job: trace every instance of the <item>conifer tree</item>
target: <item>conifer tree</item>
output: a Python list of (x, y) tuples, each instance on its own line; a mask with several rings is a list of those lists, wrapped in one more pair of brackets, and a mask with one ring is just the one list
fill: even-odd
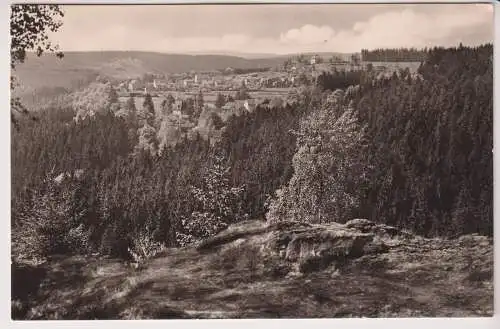
[(155, 120), (155, 109), (153, 101), (151, 96), (149, 93), (145, 95), (142, 108), (139, 114), (139, 119), (142, 124), (146, 123), (150, 126), (154, 126)]
[(215, 105), (216, 107), (220, 109), (221, 108), (225, 105), (226, 101), (225, 97), (220, 93), (218, 93), (216, 98)]

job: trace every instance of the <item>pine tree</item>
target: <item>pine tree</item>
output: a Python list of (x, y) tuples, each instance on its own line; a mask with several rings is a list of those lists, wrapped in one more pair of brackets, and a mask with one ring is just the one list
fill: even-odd
[(193, 115), (193, 121), (197, 120), (199, 117), (203, 109), (204, 105), (204, 100), (202, 91), (200, 90), (196, 96), (195, 99), (195, 107)]
[(154, 126), (155, 120), (155, 109), (153, 101), (151, 96), (149, 93), (145, 95), (142, 109), (139, 114), (139, 119), (144, 125), (144, 121), (145, 122), (150, 126)]
[(248, 89), (246, 85), (243, 80), (243, 82), (241, 84), (240, 88), (237, 92), (234, 98), (234, 99), (239, 100), (245, 100), (250, 99), (250, 94), (248, 93)]
[(218, 93), (216, 99), (215, 104), (216, 108), (221, 108), (225, 105), (226, 101), (225, 97), (220, 93)]
[(117, 92), (111, 85), (108, 98), (108, 103), (110, 104), (114, 104), (119, 102), (119, 97)]
[(142, 127), (138, 131), (139, 140), (136, 146), (135, 150), (138, 152), (144, 151), (148, 152), (153, 155), (157, 154), (158, 148), (158, 143), (156, 135), (156, 130), (146, 121)]
[(135, 103), (135, 98), (131, 95), (127, 100), (125, 105), (116, 113), (116, 116), (125, 118), (129, 123), (131, 123), (135, 124), (137, 121), (137, 111)]

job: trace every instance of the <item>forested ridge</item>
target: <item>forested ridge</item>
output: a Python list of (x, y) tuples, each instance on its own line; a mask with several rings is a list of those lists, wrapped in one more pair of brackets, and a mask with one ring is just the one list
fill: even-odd
[[(371, 72), (333, 72), (318, 78), (316, 85), (301, 87), (292, 94), (288, 103), (277, 107), (259, 106), (255, 111), (233, 116), (224, 123), (218, 143), (213, 143), (198, 135), (181, 137), (173, 144), (155, 142), (158, 153), (136, 145), (155, 136), (144, 136), (144, 126), (151, 131), (162, 129), (150, 117), (141, 125), (131, 116), (117, 117), (108, 101), (104, 106), (109, 108), (76, 123), (73, 108), (52, 108), (39, 114), (37, 121), (21, 121), (19, 130), (12, 129), (12, 221), (14, 256), (96, 252), (126, 257), (141, 251), (145, 256), (166, 246), (180, 246), (208, 237), (237, 221), (266, 217), (270, 222), (293, 219), (310, 222), (343, 222), (360, 217), (410, 230), (422, 235), (448, 237), (475, 232), (492, 236), (493, 219), (492, 100), (493, 85), (491, 44), (475, 48), (430, 49), (416, 76), (403, 70), (385, 78), (371, 76)], [(53, 179), (62, 172), (70, 176), (60, 184)], [(82, 168), (83, 174), (74, 174)]]
[(366, 49), (362, 49), (361, 54), (363, 61), (376, 62), (421, 62), (425, 60), (431, 50), (427, 48), (421, 49), (411, 48), (383, 49), (379, 48), (370, 50)]

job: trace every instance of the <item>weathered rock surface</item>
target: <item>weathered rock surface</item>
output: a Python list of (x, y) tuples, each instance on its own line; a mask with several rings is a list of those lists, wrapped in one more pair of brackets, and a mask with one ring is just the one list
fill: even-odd
[(19, 319), (95, 319), (176, 318), (336, 317), (483, 316), (493, 314), (493, 242), (491, 238), (474, 235), (463, 236), (456, 240), (424, 239), (385, 225), (379, 225), (363, 219), (356, 219), (343, 224), (312, 225), (294, 222), (283, 222), (270, 225), (260, 221), (250, 221), (231, 226), (223, 232), (192, 247), (169, 250), (137, 269), (115, 260), (102, 258), (69, 257), (56, 259), (37, 267), (13, 265), (12, 305), (13, 317)]
[(326, 268), (330, 265), (336, 263), (341, 263), (351, 258), (355, 258), (364, 254), (364, 249), (365, 245), (373, 240), (374, 234), (355, 231), (337, 224), (324, 225), (318, 226), (308, 226), (304, 225), (300, 228), (285, 228), (283, 223), (281, 226), (275, 226), (266, 244), (269, 254), (278, 253), (280, 257), (290, 262), (298, 264), (299, 271), (304, 272), (318, 271)]

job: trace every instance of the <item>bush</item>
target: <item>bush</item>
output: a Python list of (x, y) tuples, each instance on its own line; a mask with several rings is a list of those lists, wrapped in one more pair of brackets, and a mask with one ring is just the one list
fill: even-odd
[(13, 229), (13, 235), (12, 240), (14, 258), (28, 260), (39, 260), (55, 254), (64, 254), (74, 252), (83, 252), (88, 250), (89, 240), (89, 232), (81, 225), (74, 225), (78, 222), (79, 214), (73, 214), (71, 187), (59, 187), (52, 181), (47, 179), (45, 183), (45, 189), (40, 191), (34, 192), (24, 205), (24, 208), (16, 214), (15, 226)]
[(184, 246), (209, 237), (214, 235), (226, 228), (229, 224), (247, 217), (241, 211), (241, 206), (243, 187), (235, 188), (230, 186), (229, 179), (229, 169), (223, 164), (224, 158), (221, 156), (215, 156), (215, 162), (204, 176), (200, 187), (194, 186), (191, 187), (191, 196), (194, 200), (195, 209), (187, 216), (182, 219), (182, 231), (177, 233), (177, 240), (180, 245)]
[(141, 232), (133, 239), (132, 243), (132, 247), (128, 249), (128, 250), (135, 262), (139, 263), (145, 260), (153, 258), (165, 250), (166, 248), (165, 244), (155, 240), (150, 232), (146, 230)]

